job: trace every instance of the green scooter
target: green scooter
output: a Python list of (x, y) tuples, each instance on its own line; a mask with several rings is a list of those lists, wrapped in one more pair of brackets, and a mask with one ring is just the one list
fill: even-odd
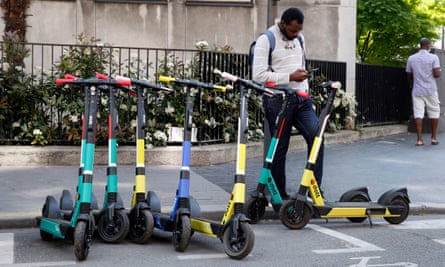
[(60, 208), (53, 196), (47, 196), (42, 209), (42, 216), (36, 217), (42, 240), (48, 241), (55, 237), (68, 240), (72, 240), (74, 245), (74, 254), (79, 261), (87, 259), (91, 242), (95, 227), (94, 217), (91, 206), (92, 200), (92, 189), (94, 158), (96, 117), (99, 86), (129, 86), (128, 81), (102, 80), (97, 78), (79, 79), (72, 76), (65, 76), (65, 79), (57, 79), (55, 84), (60, 85), (70, 84), (83, 86), (85, 90), (85, 104), (82, 125), (81, 161), (79, 170), (81, 177), (78, 181), (77, 192), (73, 209), (68, 218)]

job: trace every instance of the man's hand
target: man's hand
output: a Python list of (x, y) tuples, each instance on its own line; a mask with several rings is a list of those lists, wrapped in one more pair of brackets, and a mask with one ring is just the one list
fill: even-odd
[(292, 72), (289, 76), (290, 81), (302, 82), (303, 81), (312, 75), (305, 70), (303, 69), (297, 69), (296, 71)]

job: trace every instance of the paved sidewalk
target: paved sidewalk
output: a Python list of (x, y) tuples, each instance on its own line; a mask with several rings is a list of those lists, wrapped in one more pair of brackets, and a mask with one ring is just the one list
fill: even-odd
[[(406, 186), (411, 200), (411, 213), (445, 213), (445, 133), (439, 134), (438, 138), (444, 142), (435, 147), (429, 144), (427, 134), (423, 137), (426, 143), (424, 147), (415, 147), (415, 134), (403, 133), (389, 136), (378, 137), (347, 143), (330, 143), (326, 145), (324, 175), (322, 187), (326, 194), (326, 198), (332, 200), (337, 199), (344, 191), (359, 186), (368, 186), (372, 200), (376, 201), (383, 192), (392, 188)], [(58, 200), (63, 189), (75, 190), (78, 170), (78, 166), (0, 166), (0, 228), (27, 227), (35, 227), (35, 217), (39, 215), (46, 196), (54, 195)], [(203, 216), (214, 219), (219, 219), (226, 207), (233, 180), (235, 166), (233, 161), (229, 163), (192, 167), (190, 192), (200, 205)], [(160, 197), (163, 212), (168, 212), (171, 208), (178, 183), (180, 166), (172, 165), (150, 165), (146, 167), (147, 190), (153, 190)], [(288, 191), (294, 191), (297, 187), (305, 163), (306, 151), (298, 148), (289, 153), (287, 168), (288, 178)], [(134, 166), (118, 166), (119, 188), (126, 208), (129, 208), (134, 180)], [(247, 188), (249, 192), (255, 188), (262, 165), (262, 158), (256, 157), (247, 161)], [(95, 166), (94, 175), (94, 191), (100, 207), (102, 206), (106, 177), (106, 166)], [(277, 218), (275, 214), (268, 211), (267, 216)]]

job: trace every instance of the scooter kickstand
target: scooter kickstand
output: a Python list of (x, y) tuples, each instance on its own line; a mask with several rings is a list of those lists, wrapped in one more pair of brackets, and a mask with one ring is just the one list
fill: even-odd
[(366, 213), (370, 224), (370, 228), (374, 227), (373, 226), (372, 220), (371, 217), (371, 212), (368, 208), (366, 211)]

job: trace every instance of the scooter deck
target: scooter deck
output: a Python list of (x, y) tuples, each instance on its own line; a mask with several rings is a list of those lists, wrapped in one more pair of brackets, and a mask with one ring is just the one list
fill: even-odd
[(59, 238), (63, 239), (67, 238), (68, 233), (70, 232), (69, 229), (72, 229), (70, 221), (63, 220), (63, 219), (52, 218), (40, 217), (42, 216), (35, 218), (37, 219), (37, 223), (40, 229), (41, 230), (45, 232), (49, 233)]
[(223, 225), (222, 225), (218, 222), (202, 218), (191, 218), (191, 227), (192, 231), (195, 231), (200, 232), (213, 237), (218, 237), (219, 234), (223, 228)]
[(318, 215), (322, 218), (334, 218), (357, 217), (365, 217), (369, 216), (384, 217), (399, 216), (404, 209), (397, 206), (387, 206), (379, 204), (375, 202), (334, 202), (332, 203), (326, 202), (324, 206), (318, 206), (314, 205), (314, 214)]

